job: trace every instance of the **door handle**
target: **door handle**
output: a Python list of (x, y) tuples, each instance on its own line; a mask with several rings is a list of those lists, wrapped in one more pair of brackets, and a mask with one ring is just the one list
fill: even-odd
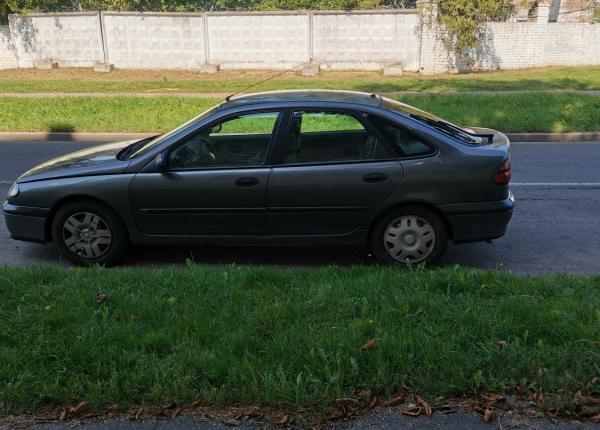
[(388, 177), (384, 174), (382, 173), (376, 172), (374, 173), (370, 173), (366, 175), (363, 177), (363, 181), (367, 183), (376, 183), (385, 181)]
[(251, 187), (256, 186), (259, 184), (259, 180), (255, 178), (251, 177), (241, 177), (243, 178), (238, 178), (235, 182), (236, 185), (240, 187)]

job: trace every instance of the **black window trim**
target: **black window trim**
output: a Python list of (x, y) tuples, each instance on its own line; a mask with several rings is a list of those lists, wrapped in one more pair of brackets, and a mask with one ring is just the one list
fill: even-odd
[[(324, 107), (314, 106), (308, 107), (296, 106), (286, 109), (286, 125), (279, 130), (276, 146), (277, 149), (274, 155), (271, 166), (279, 168), (284, 167), (325, 166), (347, 164), (356, 164), (377, 163), (395, 161), (399, 160), (397, 153), (379, 131), (365, 116), (367, 112), (359, 111), (355, 109), (344, 107)], [(287, 147), (289, 143), (287, 138), (291, 130), (293, 114), (294, 111), (313, 112), (337, 112), (346, 114), (353, 117), (364, 127), (366, 131), (374, 135), (383, 146), (388, 155), (388, 158), (381, 158), (350, 160), (326, 161), (305, 162), (293, 163), (286, 163), (285, 158)]]
[[(208, 171), (217, 170), (235, 170), (248, 169), (271, 168), (270, 158), (276, 143), (278, 134), (286, 116), (286, 109), (281, 107), (270, 107), (268, 108), (262, 108), (236, 111), (223, 115), (182, 137), (176, 142), (171, 145), (163, 152), (166, 162), (166, 172), (173, 172)], [(270, 113), (275, 112), (278, 114), (272, 131), (270, 140), (265, 153), (265, 160), (263, 164), (247, 165), (230, 165), (216, 166), (194, 167), (183, 167), (173, 168), (169, 166), (169, 157), (172, 152), (207, 129), (234, 118), (249, 115), (264, 113)]]

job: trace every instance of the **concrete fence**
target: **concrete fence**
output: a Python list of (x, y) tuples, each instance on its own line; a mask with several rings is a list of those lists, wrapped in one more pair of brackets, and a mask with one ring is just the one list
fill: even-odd
[[(420, 71), (424, 73), (438, 73), (453, 70), (452, 56), (444, 48), (438, 37), (436, 29), (422, 26), (416, 12), (403, 10), (387, 11), (362, 11), (166, 13), (138, 13), (110, 12), (16, 15), (9, 16), (9, 26), (0, 27), (0, 68), (31, 67), (42, 61), (51, 61), (65, 67), (90, 67), (99, 62), (125, 69), (199, 69), (206, 65), (218, 65), (222, 70), (245, 69), (286, 69), (305, 62), (317, 62), (323, 70), (380, 70), (389, 64), (401, 64), (406, 71)], [(478, 53), (478, 66), (483, 69), (517, 68), (551, 65), (600, 64), (600, 24), (515, 22), (511, 23), (490, 23), (487, 28), (485, 41)]]

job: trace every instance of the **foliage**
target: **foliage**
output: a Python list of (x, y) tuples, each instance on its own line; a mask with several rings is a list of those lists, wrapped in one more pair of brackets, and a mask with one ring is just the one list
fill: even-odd
[(4, 17), (9, 11), (22, 13), (39, 12), (84, 11), (107, 10), (130, 11), (166, 11), (175, 12), (218, 10), (280, 10), (303, 9), (330, 9), (385, 8), (415, 8), (416, 0), (188, 0), (52, 0), (0, 0), (0, 9), (8, 9), (4, 11)]
[(474, 64), (477, 51), (485, 34), (485, 26), (487, 22), (507, 20), (512, 10), (511, 0), (430, 0), (429, 5), (421, 9), (424, 24), (429, 25), (437, 24), (440, 28), (437, 32), (447, 50), (454, 54), (456, 66), (464, 65), (469, 66)]

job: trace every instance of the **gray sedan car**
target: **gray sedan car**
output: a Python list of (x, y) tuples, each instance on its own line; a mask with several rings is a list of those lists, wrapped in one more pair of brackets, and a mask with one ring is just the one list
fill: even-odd
[(441, 257), (449, 239), (456, 243), (491, 240), (504, 234), (515, 204), (509, 188), (511, 169), (508, 138), (501, 133), (490, 129), (460, 127), (415, 108), (374, 94), (333, 91), (282, 91), (232, 97), (167, 134), (141, 140), (101, 145), (51, 160), (24, 173), (12, 186), (3, 207), (8, 229), (13, 239), (45, 243), (53, 241), (67, 258), (77, 264), (111, 264), (123, 257), (129, 244), (158, 245), (367, 245), (380, 263), (433, 263)]

